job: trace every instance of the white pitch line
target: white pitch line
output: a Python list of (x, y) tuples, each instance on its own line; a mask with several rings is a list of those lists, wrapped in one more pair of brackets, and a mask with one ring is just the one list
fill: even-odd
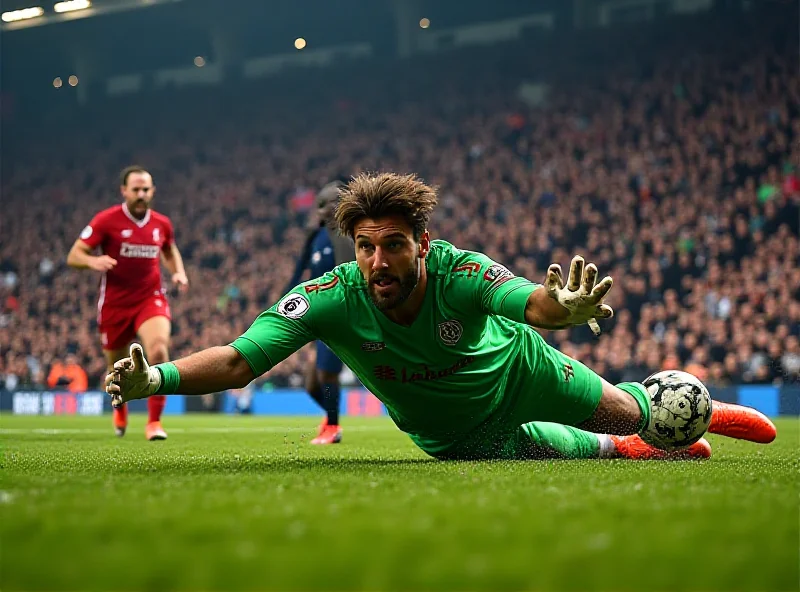
[[(289, 427), (282, 428), (276, 427), (257, 427), (205, 428), (199, 427), (197, 428), (169, 428), (169, 433), (266, 433), (315, 432), (317, 428)], [(50, 435), (73, 434), (102, 434), (111, 433), (110, 429), (91, 428), (79, 429), (66, 429), (0, 428), (0, 434), (37, 434)], [(387, 427), (373, 426), (352, 426), (345, 429), (350, 432), (385, 431)]]

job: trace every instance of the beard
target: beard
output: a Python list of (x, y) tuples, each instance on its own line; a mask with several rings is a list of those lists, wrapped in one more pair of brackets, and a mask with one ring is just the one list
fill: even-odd
[[(408, 269), (399, 277), (382, 272), (377, 272), (371, 275), (368, 284), (368, 292), (373, 303), (379, 310), (384, 311), (393, 309), (404, 303), (409, 297), (418, 284), (419, 278), (419, 258), (415, 257)], [(395, 280), (398, 284), (391, 295), (383, 295), (378, 293), (375, 282), (383, 279), (390, 279)]]

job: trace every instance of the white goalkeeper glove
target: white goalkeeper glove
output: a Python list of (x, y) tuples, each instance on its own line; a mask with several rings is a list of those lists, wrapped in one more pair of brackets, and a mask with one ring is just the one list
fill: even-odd
[(549, 296), (570, 312), (566, 320), (568, 325), (579, 325), (588, 323), (592, 331), (597, 335), (601, 332), (595, 318), (611, 318), (613, 314), (613, 308), (601, 302), (613, 285), (613, 279), (609, 276), (605, 277), (601, 282), (595, 285), (598, 272), (596, 266), (590, 263), (584, 267), (584, 258), (575, 255), (571, 263), (568, 283), (565, 288), (560, 265), (552, 264), (548, 269), (546, 280), (546, 288)]
[(117, 361), (114, 365), (113, 371), (108, 374), (105, 381), (106, 391), (112, 398), (112, 406), (117, 408), (131, 400), (145, 398), (155, 394), (161, 385), (162, 379), (161, 374), (158, 369), (150, 367), (145, 358), (141, 345), (133, 344), (130, 348), (130, 357)]

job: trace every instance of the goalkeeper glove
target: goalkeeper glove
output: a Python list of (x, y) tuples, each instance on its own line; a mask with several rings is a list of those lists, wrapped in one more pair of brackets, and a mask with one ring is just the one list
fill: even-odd
[(144, 356), (141, 345), (133, 344), (130, 348), (130, 357), (117, 361), (114, 365), (113, 371), (108, 374), (105, 381), (106, 391), (112, 398), (112, 406), (116, 408), (121, 406), (131, 400), (145, 398), (157, 393), (162, 381), (161, 371), (154, 367), (150, 367)]
[(552, 264), (548, 269), (546, 280), (546, 288), (549, 296), (554, 299), (569, 312), (565, 322), (569, 325), (579, 325), (588, 322), (594, 334), (599, 334), (600, 330), (595, 318), (612, 318), (613, 310), (608, 304), (602, 304), (603, 299), (614, 284), (612, 278), (608, 276), (595, 286), (598, 271), (595, 265), (590, 263), (584, 267), (584, 258), (575, 255), (571, 263), (568, 283), (565, 288), (560, 265)]

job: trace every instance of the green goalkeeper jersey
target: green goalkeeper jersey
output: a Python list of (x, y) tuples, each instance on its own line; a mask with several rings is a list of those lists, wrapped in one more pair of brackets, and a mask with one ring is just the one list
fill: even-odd
[(505, 401), (523, 386), (519, 370), (521, 349), (543, 341), (533, 339), (534, 330), (524, 323), (524, 310), (529, 296), (539, 285), (514, 275), (482, 253), (459, 250), (447, 242), (435, 240), (425, 260), (428, 281), (423, 305), (412, 326), (397, 325), (376, 308), (369, 297), (367, 284), (355, 262), (342, 264), (326, 275), (298, 286), (258, 317), (248, 331), (232, 344), (258, 377), (313, 339), (322, 340), (355, 374), (370, 391), (381, 400), (398, 427), (416, 439), (449, 439), (471, 431), (492, 415)]

